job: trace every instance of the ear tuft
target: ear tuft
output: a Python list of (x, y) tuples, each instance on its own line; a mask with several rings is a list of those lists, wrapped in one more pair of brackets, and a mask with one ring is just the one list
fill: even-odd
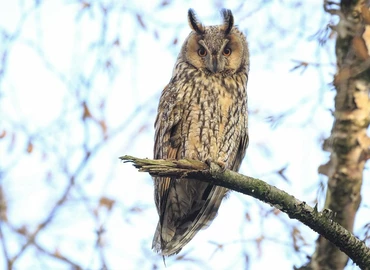
[(221, 12), (223, 19), (223, 24), (222, 26), (226, 36), (227, 35), (230, 33), (230, 32), (234, 24), (234, 18), (232, 13), (231, 10), (227, 9), (222, 9)]
[(194, 10), (193, 9), (189, 9), (188, 14), (188, 19), (189, 25), (193, 30), (199, 34), (204, 34), (205, 30), (204, 26), (199, 21)]

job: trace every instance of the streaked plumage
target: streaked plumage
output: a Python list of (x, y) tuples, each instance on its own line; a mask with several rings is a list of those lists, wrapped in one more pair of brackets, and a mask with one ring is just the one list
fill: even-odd
[[(234, 25), (233, 16), (230, 10), (222, 10), (223, 24), (218, 26), (203, 26), (196, 18), (193, 10), (188, 10), (189, 24), (192, 30), (183, 45), (174, 68), (173, 74), (169, 84), (164, 89), (161, 96), (155, 126), (154, 159), (176, 159), (187, 158), (205, 161), (213, 161), (228, 169), (238, 171), (248, 144), (248, 132), (247, 95), (246, 90), (249, 68), (249, 53), (246, 38)], [(159, 220), (153, 241), (153, 249), (165, 256), (178, 253), (194, 236), (201, 229), (208, 227), (216, 215), (221, 202), (228, 190), (224, 188), (193, 180), (154, 177), (155, 193), (155, 202), (159, 216)]]

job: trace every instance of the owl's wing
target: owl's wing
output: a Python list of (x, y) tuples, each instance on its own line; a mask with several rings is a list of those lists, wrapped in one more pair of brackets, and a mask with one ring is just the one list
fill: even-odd
[(239, 171), (240, 166), (243, 159), (245, 155), (247, 147), (248, 147), (249, 143), (249, 139), (248, 132), (245, 127), (241, 136), (239, 146), (236, 153), (234, 160), (231, 167), (231, 170), (236, 171), (236, 172)]
[[(179, 125), (180, 127), (181, 112), (182, 110), (181, 103), (177, 102), (177, 96), (176, 91), (170, 83), (164, 90), (161, 97), (157, 117), (155, 123), (155, 133), (154, 156), (155, 159), (180, 159), (180, 143), (181, 139)], [(156, 193), (155, 195), (156, 205), (161, 218), (163, 218), (163, 214), (165, 209), (169, 191), (171, 184), (171, 178), (168, 177), (164, 178), (155, 178)]]

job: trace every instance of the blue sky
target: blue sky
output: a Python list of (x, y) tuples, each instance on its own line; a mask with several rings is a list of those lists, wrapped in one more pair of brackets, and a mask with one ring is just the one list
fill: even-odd
[[(96, 229), (104, 227), (103, 241), (104, 253), (109, 269), (119, 269), (123, 265), (130, 269), (150, 269), (153, 263), (164, 269), (161, 258), (150, 250), (157, 219), (154, 203), (152, 182), (149, 176), (138, 172), (130, 165), (120, 163), (117, 157), (127, 154), (143, 157), (152, 157), (154, 131), (153, 126), (160, 92), (170, 79), (176, 56), (182, 43), (189, 31), (187, 24), (187, 9), (192, 6), (205, 24), (217, 24), (220, 20), (219, 11), (222, 1), (173, 1), (161, 9), (157, 1), (100, 1), (87, 12), (82, 12), (80, 1), (42, 1), (40, 7), (33, 9), (31, 1), (0, 1), (0, 29), (4, 35), (22, 29), (13, 41), (3, 37), (0, 53), (7, 52), (6, 72), (0, 79), (0, 134), (4, 129), (7, 134), (0, 142), (0, 168), (5, 176), (1, 183), (5, 193), (8, 207), (8, 220), (17, 227), (26, 226), (30, 232), (45, 218), (68, 184), (68, 174), (76, 171), (84, 156), (83, 146), (90, 148), (99, 145), (94, 155), (78, 174), (77, 185), (69, 195), (69, 200), (57, 213), (47, 228), (36, 239), (51, 251), (58, 251), (87, 268), (99, 269), (99, 253), (96, 247)], [(328, 154), (321, 150), (322, 139), (329, 135), (332, 124), (332, 119), (329, 109), (333, 107), (334, 92), (330, 85), (335, 70), (334, 41), (330, 39), (327, 45), (320, 47), (311, 37), (331, 20), (322, 10), (322, 1), (316, 0), (299, 5), (294, 1), (251, 1), (241, 6), (238, 1), (228, 1), (228, 6), (234, 13), (236, 23), (247, 35), (251, 50), (251, 68), (248, 85), (250, 116), (250, 146), (240, 171), (245, 174), (260, 178), (288, 192), (312, 205), (317, 195), (318, 183), (327, 179), (317, 174), (317, 167), (328, 160)], [(198, 234), (181, 252), (189, 258), (200, 260), (202, 264), (168, 258), (167, 269), (242, 269), (245, 265), (245, 254), (249, 254), (250, 269), (267, 269), (273, 264), (285, 269), (304, 262), (305, 254), (297, 255), (292, 250), (292, 225), (301, 230), (307, 245), (303, 250), (308, 254), (312, 254), (316, 233), (281, 214), (268, 214), (274, 209), (253, 199), (233, 192), (220, 208), (219, 215), (208, 229)], [(16, 265), (17, 269), (53, 267), (67, 270), (66, 265), (29, 248)], [(8, 246), (11, 254), (15, 254), (24, 240), (5, 225)], [(317, 68), (309, 66), (304, 73), (290, 70), (296, 65), (297, 61), (324, 63)], [(93, 117), (82, 123), (81, 101), (86, 101)], [(114, 207), (110, 210), (98, 205), (102, 197), (114, 200)], [(286, 115), (276, 128), (266, 121), (267, 117)], [(359, 216), (369, 216), (369, 201), (365, 196)], [(274, 172), (286, 166), (287, 182)], [(369, 192), (369, 174), (366, 170), (364, 192)], [(107, 17), (102, 16), (100, 6), (110, 7)], [(103, 122), (108, 128), (109, 140), (104, 140)], [(217, 252), (214, 243), (229, 243)], [(359, 218), (356, 224), (358, 230), (367, 219)], [(140, 27), (136, 13), (141, 15), (145, 28)], [(109, 72), (104, 68), (107, 60), (113, 65)], [(22, 24), (21, 13), (30, 9)], [(31, 154), (26, 151), (31, 140), (33, 148)], [(4, 264), (4, 256), (0, 254), (0, 264)], [(256, 239), (264, 240), (259, 247)], [(107, 27), (103, 32), (102, 23), (106, 23)], [(111, 45), (118, 38), (119, 45)], [(318, 203), (324, 203), (322, 195)]]

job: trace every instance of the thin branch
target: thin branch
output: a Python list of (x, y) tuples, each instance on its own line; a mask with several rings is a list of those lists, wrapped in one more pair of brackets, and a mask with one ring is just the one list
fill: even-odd
[(40, 231), (42, 231), (51, 221), (55, 216), (56, 212), (58, 211), (60, 207), (67, 199), (74, 184), (74, 178), (72, 178), (70, 182), (60, 198), (53, 207), (45, 220), (41, 223), (38, 226), (33, 233), (27, 236), (27, 240), (23, 245), (15, 256), (10, 260), (10, 264), (13, 265), (13, 264), (24, 252), (31, 244), (35, 245), (35, 240)]
[(4, 256), (6, 261), (7, 267), (7, 269), (11, 269), (11, 261), (8, 253), (8, 249), (7, 249), (5, 236), (3, 232), (3, 227), (5, 224), (5, 222), (1, 220), (0, 221), (0, 234), (1, 244), (3, 251)]
[(361, 269), (370, 269), (370, 249), (361, 241), (347, 230), (333, 220), (333, 212), (329, 210), (325, 209), (321, 212), (317, 212), (317, 205), (313, 208), (309, 206), (304, 202), (300, 201), (291, 195), (258, 179), (242, 175), (236, 172), (228, 170), (222, 171), (218, 165), (211, 163), (210, 167), (203, 162), (192, 160), (158, 160), (142, 159), (130, 156), (124, 156), (119, 158), (125, 162), (131, 162), (141, 172), (147, 172), (153, 176), (163, 176), (181, 178), (194, 179), (222, 186), (241, 193), (251, 196), (271, 205), (284, 212), (292, 219), (296, 219), (303, 223), (319, 234), (323, 236), (347, 254)]
[(55, 259), (62, 261), (73, 267), (70, 269), (79, 270), (83, 268), (66, 257), (61, 254), (58, 250), (56, 250), (53, 252), (50, 251), (40, 246), (38, 243), (34, 242), (34, 246), (41, 252), (42, 252)]

